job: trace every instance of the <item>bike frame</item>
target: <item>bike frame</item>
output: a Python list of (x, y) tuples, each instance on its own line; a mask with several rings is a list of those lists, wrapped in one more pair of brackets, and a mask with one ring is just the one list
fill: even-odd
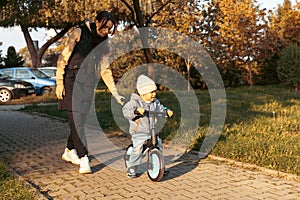
[[(148, 111), (144, 112), (146, 113), (144, 117), (148, 117), (150, 121), (150, 126), (151, 138), (144, 144), (143, 151), (143, 156), (147, 154), (147, 173), (149, 178), (153, 181), (159, 181), (162, 179), (164, 172), (164, 161), (163, 156), (161, 152), (161, 150), (158, 145), (158, 135), (157, 135), (154, 122), (159, 115), (162, 117), (166, 117), (167, 113), (165, 112)], [(132, 149), (132, 145), (133, 144), (129, 145), (126, 151), (124, 156), (125, 160), (125, 165), (127, 168), (126, 164), (126, 161), (127, 151), (130, 145)], [(154, 159), (155, 161), (152, 160)]]
[[(151, 138), (150, 138), (152, 145), (151, 144), (151, 149), (159, 147), (157, 145), (158, 138), (158, 135), (157, 135), (155, 127), (154, 122), (159, 114), (160, 115), (163, 117), (166, 117), (167, 115), (167, 113), (165, 112), (147, 111), (146, 112), (150, 121), (151, 122), (150, 127)], [(152, 117), (152, 121), (151, 119)]]

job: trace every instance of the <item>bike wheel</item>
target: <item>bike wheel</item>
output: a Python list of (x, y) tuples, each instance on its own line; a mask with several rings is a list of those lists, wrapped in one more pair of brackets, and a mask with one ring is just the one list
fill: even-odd
[(133, 144), (130, 144), (126, 149), (124, 156), (125, 166), (127, 169), (129, 158), (133, 151)]
[(164, 159), (162, 154), (158, 149), (154, 149), (149, 152), (148, 161), (148, 166), (147, 173), (149, 178), (153, 181), (160, 181), (162, 178), (164, 174)]

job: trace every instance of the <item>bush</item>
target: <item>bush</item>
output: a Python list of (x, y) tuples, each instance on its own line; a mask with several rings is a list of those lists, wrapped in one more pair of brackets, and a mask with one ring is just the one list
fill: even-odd
[(297, 44), (293, 44), (291, 45), (290, 45), (282, 51), (279, 58), (277, 71), (279, 79), (283, 84), (287, 85), (293, 89), (295, 90), (299, 90), (300, 88), (300, 81), (299, 77), (300, 71), (300, 48)]

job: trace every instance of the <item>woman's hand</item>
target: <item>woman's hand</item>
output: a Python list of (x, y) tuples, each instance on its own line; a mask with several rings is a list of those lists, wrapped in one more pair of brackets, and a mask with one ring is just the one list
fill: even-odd
[(63, 100), (63, 98), (65, 95), (65, 89), (63, 84), (58, 84), (60, 85), (56, 85), (56, 95), (59, 100)]
[(121, 96), (117, 94), (117, 95), (114, 96), (115, 100), (116, 98), (117, 103), (119, 103), (122, 107), (125, 103), (125, 97)]

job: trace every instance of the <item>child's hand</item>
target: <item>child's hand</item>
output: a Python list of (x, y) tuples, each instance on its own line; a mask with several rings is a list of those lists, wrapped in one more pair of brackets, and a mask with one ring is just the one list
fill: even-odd
[(144, 115), (145, 111), (145, 109), (143, 108), (139, 108), (135, 109), (138, 110), (136, 111), (142, 115)]
[(173, 115), (173, 111), (168, 109), (167, 112), (168, 117), (172, 117)]

